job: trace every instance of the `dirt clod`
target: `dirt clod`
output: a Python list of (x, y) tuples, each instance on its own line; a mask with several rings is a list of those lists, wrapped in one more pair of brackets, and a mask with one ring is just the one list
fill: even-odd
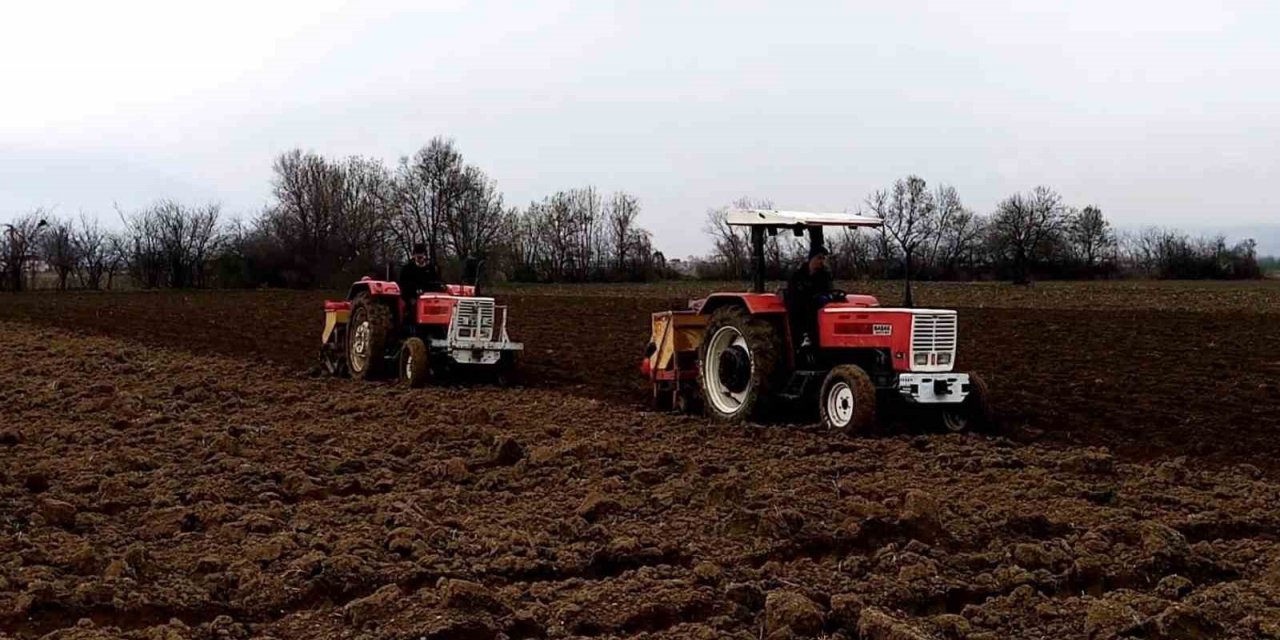
[(524, 457), (524, 450), (520, 443), (512, 437), (508, 436), (502, 436), (497, 439), (492, 447), (490, 459), (493, 464), (504, 466), (508, 466), (513, 465)]
[(616, 500), (601, 494), (596, 493), (590, 495), (582, 501), (576, 511), (577, 515), (585, 519), (589, 522), (593, 522), (608, 515), (622, 511), (622, 505)]
[(1101, 599), (1091, 603), (1088, 607), (1084, 624), (1084, 630), (1090, 640), (1106, 640), (1124, 635), (1140, 628), (1143, 621), (1142, 616), (1130, 606), (1121, 602), (1107, 599)]
[(820, 607), (805, 595), (794, 591), (784, 590), (770, 592), (765, 599), (765, 626), (767, 632), (773, 633), (785, 628), (796, 634), (811, 635), (818, 633), (822, 628), (825, 617)]
[(873, 606), (862, 611), (858, 624), (858, 631), (860, 638), (867, 640), (928, 640), (929, 636), (913, 627), (907, 622), (898, 619), (882, 609)]
[(847, 593), (832, 595), (830, 599), (830, 618), (833, 623), (847, 629), (856, 629), (857, 624), (866, 605), (864, 598), (860, 594)]
[(479, 583), (458, 579), (444, 579), (439, 587), (443, 595), (443, 600), (447, 606), (458, 609), (476, 609), (496, 613), (509, 613), (507, 606), (500, 601), (490, 589)]
[(61, 527), (69, 527), (75, 524), (77, 510), (75, 506), (70, 503), (64, 501), (51, 499), (45, 499), (40, 501), (39, 506), (39, 513), (50, 525)]
[(392, 584), (381, 587), (371, 595), (353, 600), (343, 607), (343, 614), (354, 626), (361, 627), (380, 618), (386, 617), (396, 610), (402, 603), (403, 593), (399, 586)]

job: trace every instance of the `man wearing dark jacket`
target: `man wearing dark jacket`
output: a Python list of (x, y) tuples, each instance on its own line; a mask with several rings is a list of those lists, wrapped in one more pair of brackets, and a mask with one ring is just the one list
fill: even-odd
[(433, 292), (443, 292), (447, 290), (443, 282), (437, 265), (429, 261), (427, 249), (424, 244), (416, 244), (413, 248), (412, 260), (401, 268), (396, 281), (399, 286), (402, 297), (406, 303), (407, 315), (410, 320), (416, 317), (416, 300), (422, 293)]
[(817, 332), (817, 313), (822, 306), (839, 295), (833, 291), (833, 278), (825, 266), (826, 257), (829, 252), (820, 245), (811, 247), (807, 261), (796, 270), (789, 279), (786, 295), (786, 300), (791, 316), (791, 326), (798, 345), (802, 347), (812, 346), (816, 342)]

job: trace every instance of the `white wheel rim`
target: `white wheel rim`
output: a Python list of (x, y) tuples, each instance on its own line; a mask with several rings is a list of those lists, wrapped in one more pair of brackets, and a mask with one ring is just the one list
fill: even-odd
[(750, 384), (747, 389), (737, 392), (730, 390), (720, 376), (719, 360), (730, 348), (739, 347), (746, 352), (754, 371), (754, 362), (746, 341), (739, 330), (733, 327), (727, 326), (719, 329), (711, 338), (707, 348), (705, 360), (702, 364), (704, 378), (706, 382), (706, 396), (718, 412), (727, 415), (733, 414), (741, 409), (746, 399)]
[(411, 351), (406, 355), (405, 368), (405, 379), (412, 381), (413, 376), (414, 362), (412, 353)]
[(359, 371), (363, 370), (368, 357), (368, 346), (370, 330), (369, 322), (366, 320), (357, 325), (352, 336), (352, 350), (351, 365), (352, 369)]
[(845, 382), (841, 381), (832, 385), (828, 392), (826, 399), (826, 406), (828, 419), (832, 427), (843, 428), (849, 425), (853, 417), (855, 406), (855, 399), (852, 388)]

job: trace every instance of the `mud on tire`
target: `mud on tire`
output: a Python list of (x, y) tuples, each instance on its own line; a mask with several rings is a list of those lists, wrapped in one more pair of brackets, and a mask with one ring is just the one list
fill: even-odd
[(825, 378), (819, 397), (821, 424), (829, 430), (852, 435), (866, 430), (874, 425), (876, 413), (876, 389), (869, 376), (862, 368), (855, 365), (840, 365), (833, 368)]
[(940, 421), (942, 428), (951, 432), (973, 431), (978, 432), (992, 432), (996, 430), (996, 421), (990, 401), (989, 389), (984, 379), (975, 373), (970, 373), (970, 390), (968, 395), (957, 409), (945, 409), (941, 412)]
[(780, 361), (784, 356), (783, 334), (778, 327), (767, 319), (749, 314), (743, 307), (727, 306), (715, 310), (709, 320), (699, 352), (699, 368), (698, 383), (706, 415), (715, 420), (728, 423), (737, 423), (760, 417), (769, 409), (774, 391), (782, 386)]
[(430, 376), (430, 366), (428, 349), (423, 340), (416, 337), (412, 337), (405, 341), (400, 353), (399, 362), (399, 377), (401, 382), (411, 388), (419, 388), (425, 386)]
[(392, 324), (390, 309), (367, 294), (362, 293), (355, 298), (347, 331), (347, 365), (352, 377), (356, 379), (369, 379), (382, 373), (387, 338)]

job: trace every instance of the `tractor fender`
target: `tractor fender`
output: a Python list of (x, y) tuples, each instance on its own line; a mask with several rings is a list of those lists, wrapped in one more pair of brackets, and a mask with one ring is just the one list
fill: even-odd
[(787, 367), (795, 366), (789, 319), (783, 297), (774, 293), (715, 293), (705, 299), (691, 303), (691, 308), (701, 315), (710, 315), (717, 309), (728, 306), (742, 306), (751, 314), (766, 316), (778, 327), (787, 346), (785, 360)]
[(777, 314), (786, 314), (786, 308), (781, 296), (773, 293), (715, 293), (702, 300), (700, 304), (695, 307), (700, 315), (710, 315), (719, 307), (736, 305), (744, 307), (750, 313), (754, 315)]
[(366, 277), (352, 284), (347, 295), (347, 300), (352, 300), (361, 293), (367, 292), (373, 296), (394, 296), (398, 297), (400, 294), (400, 288), (396, 282), (375, 280)]

